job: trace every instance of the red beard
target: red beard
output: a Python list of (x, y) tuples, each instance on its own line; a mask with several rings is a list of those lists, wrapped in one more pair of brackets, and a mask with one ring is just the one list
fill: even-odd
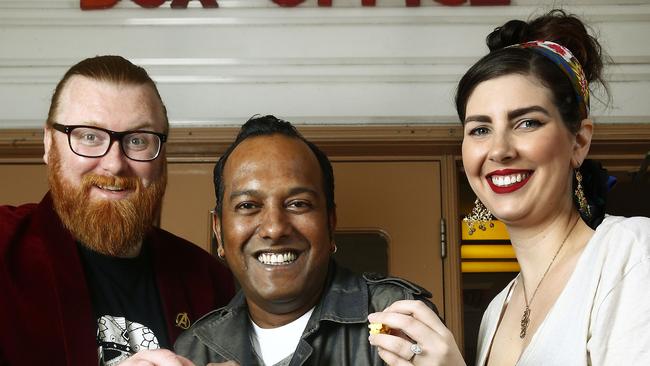
[[(142, 241), (151, 228), (159, 213), (166, 185), (166, 166), (158, 180), (151, 183), (149, 187), (144, 187), (140, 179), (136, 177), (113, 177), (88, 174), (83, 176), (81, 186), (77, 187), (63, 181), (61, 160), (53, 140), (50, 152), (48, 178), (55, 210), (65, 226), (77, 240), (90, 249), (108, 256), (125, 256), (139, 246)], [(136, 189), (129, 197), (119, 200), (90, 200), (90, 191), (92, 187), (97, 185), (106, 186), (117, 185), (127, 189)]]

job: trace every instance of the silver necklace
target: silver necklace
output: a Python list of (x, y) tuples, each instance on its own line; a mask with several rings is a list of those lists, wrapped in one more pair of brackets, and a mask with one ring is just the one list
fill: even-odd
[(531, 310), (530, 305), (531, 305), (540, 286), (565, 243), (580, 219), (579, 216), (566, 235), (561, 244), (556, 251), (553, 257), (542, 276), (535, 289), (530, 299), (527, 298), (526, 293), (525, 282), (522, 275), (522, 284), (523, 294), (525, 302), (525, 308), (520, 323), (521, 327), (520, 334), (520, 338), (522, 339), (526, 337), (527, 331), (529, 325)]

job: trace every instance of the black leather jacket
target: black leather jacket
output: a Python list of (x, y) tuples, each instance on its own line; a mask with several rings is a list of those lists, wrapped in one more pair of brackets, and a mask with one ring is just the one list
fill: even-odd
[[(434, 309), (434, 305), (425, 298), (432, 296), (428, 291), (403, 279), (378, 275), (357, 275), (337, 265), (332, 261), (329, 267), (327, 285), (320, 303), (314, 309), (291, 360), (290, 366), (305, 365), (384, 365), (375, 348), (368, 343), (367, 317), (369, 313), (380, 311), (397, 300), (406, 299), (421, 299)], [(177, 353), (189, 358), (198, 366), (203, 366), (210, 362), (222, 362), (233, 360), (243, 366), (260, 365), (258, 358), (253, 354), (249, 334), (251, 327), (244, 294), (240, 291), (227, 306), (209, 313), (197, 322), (176, 341), (175, 348)]]

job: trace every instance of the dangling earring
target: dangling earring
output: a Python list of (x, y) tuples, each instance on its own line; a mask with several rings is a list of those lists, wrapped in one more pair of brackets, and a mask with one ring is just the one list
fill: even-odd
[(468, 232), (471, 236), (476, 230), (475, 225), (478, 224), (478, 229), (485, 231), (486, 229), (486, 223), (489, 222), (489, 226), (493, 228), (495, 224), (490, 221), (494, 218), (490, 211), (483, 205), (481, 201), (477, 198), (474, 206), (471, 213), (462, 220), (467, 223), (468, 227)]
[(579, 205), (579, 210), (583, 215), (587, 217), (591, 217), (590, 207), (586, 198), (584, 192), (582, 185), (582, 176), (579, 170), (575, 169), (575, 175), (577, 183), (574, 193)]
[(217, 251), (217, 255), (221, 260), (225, 260), (225, 254), (222, 254), (223, 250), (219, 250), (222, 248), (218, 248)]
[(337, 253), (338, 249), (337, 245), (336, 244), (335, 242), (334, 245), (334, 246), (331, 252), (333, 254)]

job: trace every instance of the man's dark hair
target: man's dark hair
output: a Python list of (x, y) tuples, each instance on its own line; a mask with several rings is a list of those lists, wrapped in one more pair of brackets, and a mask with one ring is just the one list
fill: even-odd
[(254, 116), (245, 123), (241, 128), (235, 140), (227, 149), (216, 164), (213, 173), (216, 201), (216, 213), (220, 219), (222, 216), (222, 207), (224, 191), (223, 172), (228, 159), (231, 154), (237, 146), (250, 137), (264, 136), (281, 135), (300, 140), (304, 142), (314, 154), (318, 161), (321, 170), (323, 182), (323, 186), (328, 213), (332, 213), (335, 207), (334, 194), (334, 178), (332, 166), (327, 156), (314, 144), (303, 137), (293, 125), (289, 122), (279, 119), (272, 115)]

